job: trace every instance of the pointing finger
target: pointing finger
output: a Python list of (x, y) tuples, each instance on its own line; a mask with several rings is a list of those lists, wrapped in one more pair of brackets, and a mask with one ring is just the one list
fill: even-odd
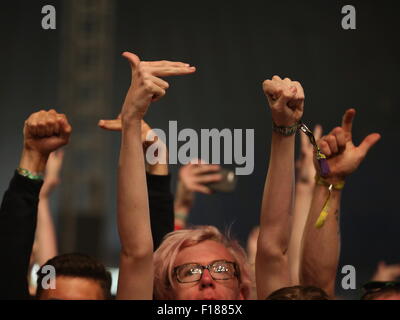
[(191, 74), (195, 72), (197, 68), (193, 67), (173, 67), (167, 66), (169, 67), (148, 67), (148, 71), (154, 76), (158, 77), (175, 76)]
[(98, 124), (99, 127), (106, 130), (115, 131), (120, 131), (122, 130), (122, 126), (121, 119), (116, 119), (112, 120), (100, 120)]

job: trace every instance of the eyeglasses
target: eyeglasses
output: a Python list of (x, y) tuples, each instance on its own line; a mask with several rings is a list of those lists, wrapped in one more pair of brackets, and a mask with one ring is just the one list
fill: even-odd
[(200, 281), (203, 274), (205, 268), (210, 272), (211, 277), (215, 280), (228, 280), (238, 276), (239, 274), (239, 270), (236, 263), (223, 260), (218, 260), (214, 261), (208, 265), (204, 266), (200, 264), (192, 263), (181, 265), (174, 268), (174, 274), (176, 278), (179, 283), (188, 283)]
[(400, 288), (400, 282), (398, 281), (390, 281), (386, 282), (382, 281), (373, 281), (366, 283), (363, 287), (366, 292), (367, 290), (367, 293), (376, 292), (377, 292), (383, 289), (390, 288)]

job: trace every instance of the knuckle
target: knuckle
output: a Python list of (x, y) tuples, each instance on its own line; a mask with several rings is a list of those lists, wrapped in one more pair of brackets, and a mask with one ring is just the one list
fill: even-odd
[(338, 126), (339, 127), (335, 127), (333, 130), (334, 133), (339, 134), (343, 133), (343, 129), (342, 128)]
[(137, 69), (137, 73), (142, 76), (147, 72), (147, 68), (146, 65), (144, 65), (141, 61), (138, 65)]
[(285, 91), (281, 93), (282, 97), (287, 98), (291, 98), (293, 95), (289, 92), (285, 90)]
[(152, 91), (152, 82), (149, 80), (144, 80), (143, 85), (146, 91)]
[(151, 75), (147, 73), (143, 73), (142, 75), (143, 81), (147, 82), (145, 81), (151, 81), (150, 76)]
[(292, 84), (297, 86), (301, 86), (300, 82), (296, 81), (292, 81)]

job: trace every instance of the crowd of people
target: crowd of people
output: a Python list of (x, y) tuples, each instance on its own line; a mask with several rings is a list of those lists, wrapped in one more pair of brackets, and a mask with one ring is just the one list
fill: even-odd
[[(59, 182), (59, 173), (63, 159), (63, 147), (69, 143), (72, 128), (66, 116), (53, 110), (36, 112), (25, 121), (23, 149), (19, 165), (3, 198), (0, 214), (0, 243), (5, 263), (0, 264), (0, 271), (5, 277), (1, 284), (0, 297), (4, 299), (65, 299), (206, 300), (243, 300), (247, 299), (290, 300), (335, 300), (335, 288), (340, 249), (340, 203), (346, 180), (356, 170), (380, 137), (377, 133), (369, 134), (357, 147), (352, 140), (352, 124), (356, 113), (354, 109), (346, 110), (340, 125), (324, 135), (320, 126), (307, 136), (301, 132), (301, 156), (295, 161), (295, 136), (305, 126), (302, 122), (305, 96), (303, 88), (299, 82), (277, 76), (264, 81), (262, 88), (271, 112), (272, 136), (270, 144), (268, 170), (263, 193), (259, 224), (250, 234), (246, 250), (234, 239), (210, 225), (190, 226), (187, 221), (197, 192), (211, 194), (210, 184), (222, 181), (221, 166), (197, 161), (183, 166), (179, 172), (179, 179), (174, 198), (170, 188), (171, 178), (166, 162), (152, 164), (147, 161), (145, 155), (147, 148), (158, 140), (147, 141), (146, 137), (152, 129), (143, 119), (152, 102), (162, 99), (170, 85), (163, 79), (170, 76), (188, 76), (197, 70), (187, 63), (166, 61), (141, 61), (137, 55), (125, 51), (124, 56), (130, 64), (132, 80), (119, 116), (113, 120), (101, 120), (98, 125), (103, 129), (121, 131), (121, 142), (118, 169), (117, 215), (119, 237), (121, 245), (118, 286), (115, 298), (110, 295), (111, 276), (102, 263), (83, 253), (58, 254), (55, 230), (52, 222), (48, 197)], [(400, 286), (395, 280), (400, 274), (399, 266), (391, 266), (381, 263), (373, 282), (368, 284), (363, 299), (400, 299)], [(28, 274), (33, 262), (40, 265), (36, 288), (29, 288)], [(48, 265), (55, 269), (55, 276), (47, 278)]]

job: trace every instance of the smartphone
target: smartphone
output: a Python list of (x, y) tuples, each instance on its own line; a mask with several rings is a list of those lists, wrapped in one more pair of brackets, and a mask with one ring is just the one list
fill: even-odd
[(232, 192), (234, 191), (237, 183), (237, 178), (234, 172), (234, 171), (222, 168), (218, 173), (222, 175), (222, 179), (218, 182), (214, 182), (206, 184), (204, 184), (214, 192), (223, 192), (227, 193)]

